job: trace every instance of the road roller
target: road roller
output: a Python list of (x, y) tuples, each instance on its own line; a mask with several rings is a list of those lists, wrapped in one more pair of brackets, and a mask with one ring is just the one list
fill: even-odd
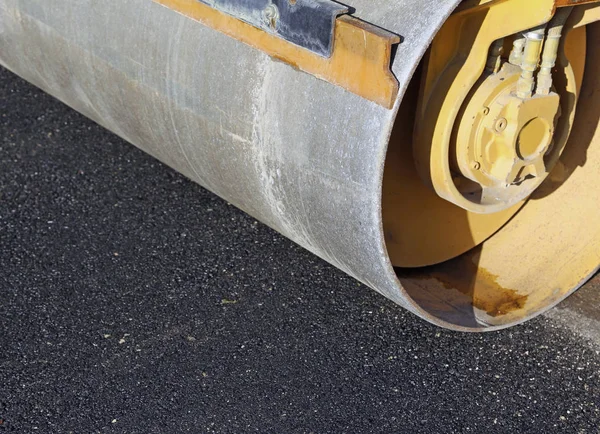
[(460, 331), (495, 330), (518, 324), (556, 305), (595, 274), (600, 265), (600, 0), (352, 0), (345, 3), (321, 0), (0, 0), (0, 64), (415, 314), (436, 325)]

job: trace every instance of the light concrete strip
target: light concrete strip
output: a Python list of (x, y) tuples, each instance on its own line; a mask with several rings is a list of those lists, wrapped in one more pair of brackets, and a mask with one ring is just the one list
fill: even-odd
[(600, 354), (600, 273), (578, 291), (554, 309), (552, 309), (544, 314), (544, 316), (560, 327), (570, 331), (590, 342), (595, 349), (596, 353)]

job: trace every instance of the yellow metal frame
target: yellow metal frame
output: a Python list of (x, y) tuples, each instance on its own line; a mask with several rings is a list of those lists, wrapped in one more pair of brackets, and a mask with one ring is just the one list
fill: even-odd
[[(600, 46), (594, 42), (600, 40), (600, 22), (588, 29), (579, 27), (567, 35), (566, 45), (577, 47), (580, 43), (582, 34), (589, 34), (585, 76), (572, 134), (562, 156), (547, 180), (536, 192), (516, 216), (499, 231), (478, 247), (459, 257), (440, 265), (401, 275), (402, 283), (409, 294), (422, 305), (438, 314), (448, 312), (471, 312), (480, 326), (503, 326), (523, 321), (557, 303), (588, 280), (598, 269), (600, 262), (600, 132), (599, 124), (600, 100), (597, 96), (600, 86)], [(583, 75), (582, 64), (572, 66), (577, 75)]]
[(450, 158), (449, 149), (454, 127), (461, 105), (485, 69), (489, 48), (494, 41), (546, 23), (553, 17), (556, 6), (555, 0), (531, 0), (524, 2), (517, 0), (480, 0), (468, 2), (449, 18), (434, 40), (426, 59), (416, 123), (413, 152), (419, 173), (425, 182), (432, 187), (439, 196), (473, 212), (480, 213), (491, 213), (499, 211), (504, 205), (499, 203), (498, 207), (478, 205), (465, 198), (455, 186), (449, 164)]
[[(470, 212), (439, 197), (434, 190), (423, 183), (413, 162), (413, 141), (415, 116), (421, 115), (413, 110), (419, 100), (419, 79), (425, 72), (427, 58), (418, 71), (403, 100), (389, 145), (384, 178), (383, 197), (383, 212), (384, 230), (388, 252), (393, 264), (398, 267), (418, 267), (439, 263), (462, 254), (480, 244), (496, 232), (520, 210), (524, 202), (502, 211), (486, 214)], [(575, 10), (567, 24), (557, 63), (558, 72), (554, 76), (557, 89), (564, 89), (569, 96), (561, 99), (561, 120), (555, 134), (555, 141), (559, 147), (566, 142), (575, 117), (575, 106), (583, 79), (586, 51), (586, 30), (583, 25), (595, 21), (592, 17), (593, 8), (582, 6)], [(546, 182), (550, 182), (561, 172), (558, 166)], [(480, 50), (485, 64), (488, 45)], [(421, 94), (424, 88), (421, 80)], [(460, 106), (460, 100), (454, 104)], [(432, 79), (432, 86), (437, 83)], [(446, 41), (453, 40), (449, 36)], [(440, 75), (445, 71), (441, 68)]]

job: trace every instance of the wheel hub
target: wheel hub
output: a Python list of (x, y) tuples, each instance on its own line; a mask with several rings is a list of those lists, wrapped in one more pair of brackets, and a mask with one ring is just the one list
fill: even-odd
[(484, 205), (494, 205), (503, 204), (502, 210), (508, 208), (519, 202), (531, 194), (547, 176), (551, 169), (548, 162), (556, 160), (548, 157), (553, 151), (553, 138), (556, 124), (560, 115), (560, 96), (552, 91), (547, 95), (535, 95), (529, 98), (520, 98), (517, 94), (517, 86), (521, 71), (519, 67), (505, 63), (500, 71), (483, 78), (475, 88), (465, 108), (458, 117), (456, 138), (452, 146), (455, 159), (452, 163), (453, 172), (461, 174), (454, 179), (458, 189), (472, 201)]

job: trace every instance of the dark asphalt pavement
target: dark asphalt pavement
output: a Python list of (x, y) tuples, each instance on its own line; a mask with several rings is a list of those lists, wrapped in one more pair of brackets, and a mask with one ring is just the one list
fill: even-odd
[(550, 313), (514, 329), (486, 334), (459, 334), (431, 326), (296, 245), (0, 67), (0, 432), (39, 433), (316, 432), (393, 433), (600, 432), (600, 304), (598, 279)]

